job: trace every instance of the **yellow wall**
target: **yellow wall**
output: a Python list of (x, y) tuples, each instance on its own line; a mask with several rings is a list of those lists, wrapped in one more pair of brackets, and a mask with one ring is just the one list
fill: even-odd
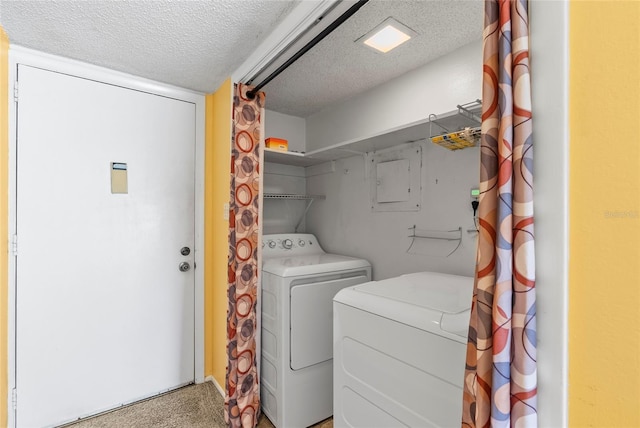
[[(569, 78), (570, 110), (570, 136), (569, 361), (569, 426), (617, 427), (640, 427), (640, 26), (640, 1), (572, 1), (570, 5), (570, 74)], [(539, 173), (545, 173), (543, 165), (538, 167)]]
[(8, 308), (7, 304), (8, 294), (8, 178), (8, 69), (8, 55), (9, 41), (2, 27), (0, 27), (0, 427), (7, 426), (7, 407), (8, 377), (7, 369), (8, 363), (7, 324), (8, 320), (7, 316)]
[(224, 389), (227, 358), (226, 353), (227, 279), (228, 231), (228, 220), (223, 217), (223, 205), (229, 202), (230, 180), (230, 154), (232, 110), (232, 83), (228, 78), (215, 93), (206, 96), (205, 149), (205, 351), (205, 376), (213, 376), (218, 384)]

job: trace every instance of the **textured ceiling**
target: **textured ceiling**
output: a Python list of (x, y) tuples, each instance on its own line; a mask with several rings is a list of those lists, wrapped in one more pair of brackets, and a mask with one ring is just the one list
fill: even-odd
[(0, 23), (8, 35), (11, 43), (86, 62), (202, 92), (213, 92), (247, 58), (278, 21), (288, 14), (297, 2), (269, 0), (184, 0), (180, 1), (154, 0), (74, 0), (18, 1), (0, 0)]
[[(466, 1), (442, 0), (370, 0), (352, 17), (265, 87), (267, 108), (283, 113), (305, 117), (339, 100), (344, 100), (403, 74), (473, 41), (480, 40), (483, 26), (483, 4), (481, 0)], [(390, 15), (419, 34), (399, 47), (386, 54), (379, 53), (355, 41), (379, 24)]]
[[(205, 93), (212, 92), (241, 65), (271, 30), (296, 6), (300, 1), (254, 0), (0, 0), (0, 22), (12, 43), (71, 58)], [(350, 19), (263, 89), (267, 94), (267, 108), (284, 113), (305, 117), (335, 102), (346, 99), (420, 66), (467, 43), (482, 38), (482, 0), (371, 0)], [(387, 54), (380, 54), (354, 41), (388, 17), (392, 16), (417, 32), (418, 36)]]

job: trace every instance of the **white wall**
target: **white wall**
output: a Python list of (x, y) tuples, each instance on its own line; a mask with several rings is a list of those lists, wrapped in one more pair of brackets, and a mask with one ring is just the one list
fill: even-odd
[[(478, 186), (479, 170), (479, 148), (471, 148), (453, 152), (427, 142), (422, 142), (422, 207), (420, 211), (404, 212), (372, 212), (370, 195), (370, 179), (365, 172), (365, 158), (359, 155), (335, 161), (335, 172), (307, 178), (307, 192), (314, 194), (325, 194), (327, 199), (319, 201), (312, 207), (307, 216), (307, 231), (316, 235), (325, 251), (359, 257), (369, 260), (373, 267), (373, 278), (378, 280), (416, 271), (434, 271), (473, 276), (477, 233), (468, 233), (466, 229), (475, 229), (471, 205), (470, 188)], [(462, 226), (462, 241), (460, 247), (447, 258), (448, 253), (455, 248), (455, 242), (416, 238), (411, 251), (407, 252), (412, 243), (410, 227), (414, 225), (419, 229), (438, 230), (452, 230)], [(375, 175), (373, 168), (370, 174)]]
[[(303, 216), (307, 201), (303, 200), (269, 199), (264, 199), (263, 210), (263, 234), (286, 233), (293, 233), (296, 225)], [(306, 181), (304, 168), (266, 162), (264, 173), (264, 193), (289, 194), (305, 194), (306, 190)], [(297, 232), (304, 232), (304, 220)]]
[[(289, 151), (305, 152), (306, 144), (306, 123), (304, 118), (284, 114), (269, 110), (265, 110), (265, 138), (274, 137), (288, 140)], [(268, 96), (267, 98), (267, 106), (268, 104)]]
[(530, 1), (530, 55), (531, 63), (535, 183), (534, 187), (537, 313), (538, 331), (538, 406), (540, 427), (567, 427), (567, 340), (568, 246), (568, 32), (568, 1)]
[(482, 71), (482, 51), (481, 42), (477, 41), (465, 46), (426, 65), (341, 104), (332, 106), (306, 118), (306, 143), (308, 152), (347, 141), (361, 139), (424, 120), (431, 114), (445, 113), (456, 109), (456, 105), (473, 101), (480, 98)]
[[(475, 233), (469, 234), (466, 229), (474, 229), (470, 189), (478, 186), (479, 172), (479, 152), (476, 148), (452, 152), (427, 142), (423, 146), (422, 208), (416, 212), (372, 212), (369, 193), (370, 185), (364, 166), (364, 157), (358, 156), (336, 161), (336, 172), (307, 178), (307, 193), (325, 194), (327, 199), (314, 205), (307, 216), (307, 231), (316, 234), (326, 250), (365, 258), (372, 262), (374, 279), (382, 279), (410, 272), (429, 270), (473, 276), (475, 261)], [(455, 110), (456, 106), (481, 98), (481, 41), (463, 47), (433, 62), (373, 89), (339, 105), (335, 105), (307, 118), (307, 150), (311, 151), (347, 141), (353, 141), (425, 120), (431, 114), (439, 114)], [(420, 229), (441, 230), (463, 229), (461, 247), (447, 258), (449, 244), (417, 238), (412, 249), (421, 254), (406, 253), (412, 242), (408, 236), (413, 225)]]
[[(297, 200), (265, 199), (263, 207), (263, 234), (284, 233), (292, 233), (298, 221), (304, 213), (306, 201)], [(264, 183), (264, 193), (295, 194), (306, 194), (306, 184), (304, 168), (265, 162)], [(283, 138), (288, 140), (289, 150), (303, 152), (305, 148), (305, 119), (272, 111), (265, 110), (265, 137)], [(298, 231), (304, 233), (304, 221)]]

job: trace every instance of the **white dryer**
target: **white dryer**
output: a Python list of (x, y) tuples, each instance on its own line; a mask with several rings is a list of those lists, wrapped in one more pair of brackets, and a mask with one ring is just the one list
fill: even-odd
[(311, 425), (332, 416), (333, 301), (335, 294), (343, 288), (370, 281), (371, 277), (371, 266), (366, 260), (325, 253), (313, 234), (276, 234), (263, 236), (263, 260), (261, 286), (261, 344), (261, 399), (263, 411), (277, 428), (301, 428)]
[(473, 288), (473, 278), (432, 272), (421, 272), (355, 286), (338, 292), (334, 301), (334, 427), (371, 428), (406, 427), (447, 427), (460, 426), (462, 413), (462, 395), (468, 326)]

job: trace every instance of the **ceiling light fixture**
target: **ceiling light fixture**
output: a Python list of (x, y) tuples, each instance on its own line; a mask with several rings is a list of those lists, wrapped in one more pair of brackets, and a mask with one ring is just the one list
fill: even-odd
[(388, 52), (409, 40), (413, 36), (417, 34), (412, 30), (391, 17), (389, 17), (379, 25), (369, 32), (357, 40), (358, 41), (362, 40), (365, 45), (384, 53)]

